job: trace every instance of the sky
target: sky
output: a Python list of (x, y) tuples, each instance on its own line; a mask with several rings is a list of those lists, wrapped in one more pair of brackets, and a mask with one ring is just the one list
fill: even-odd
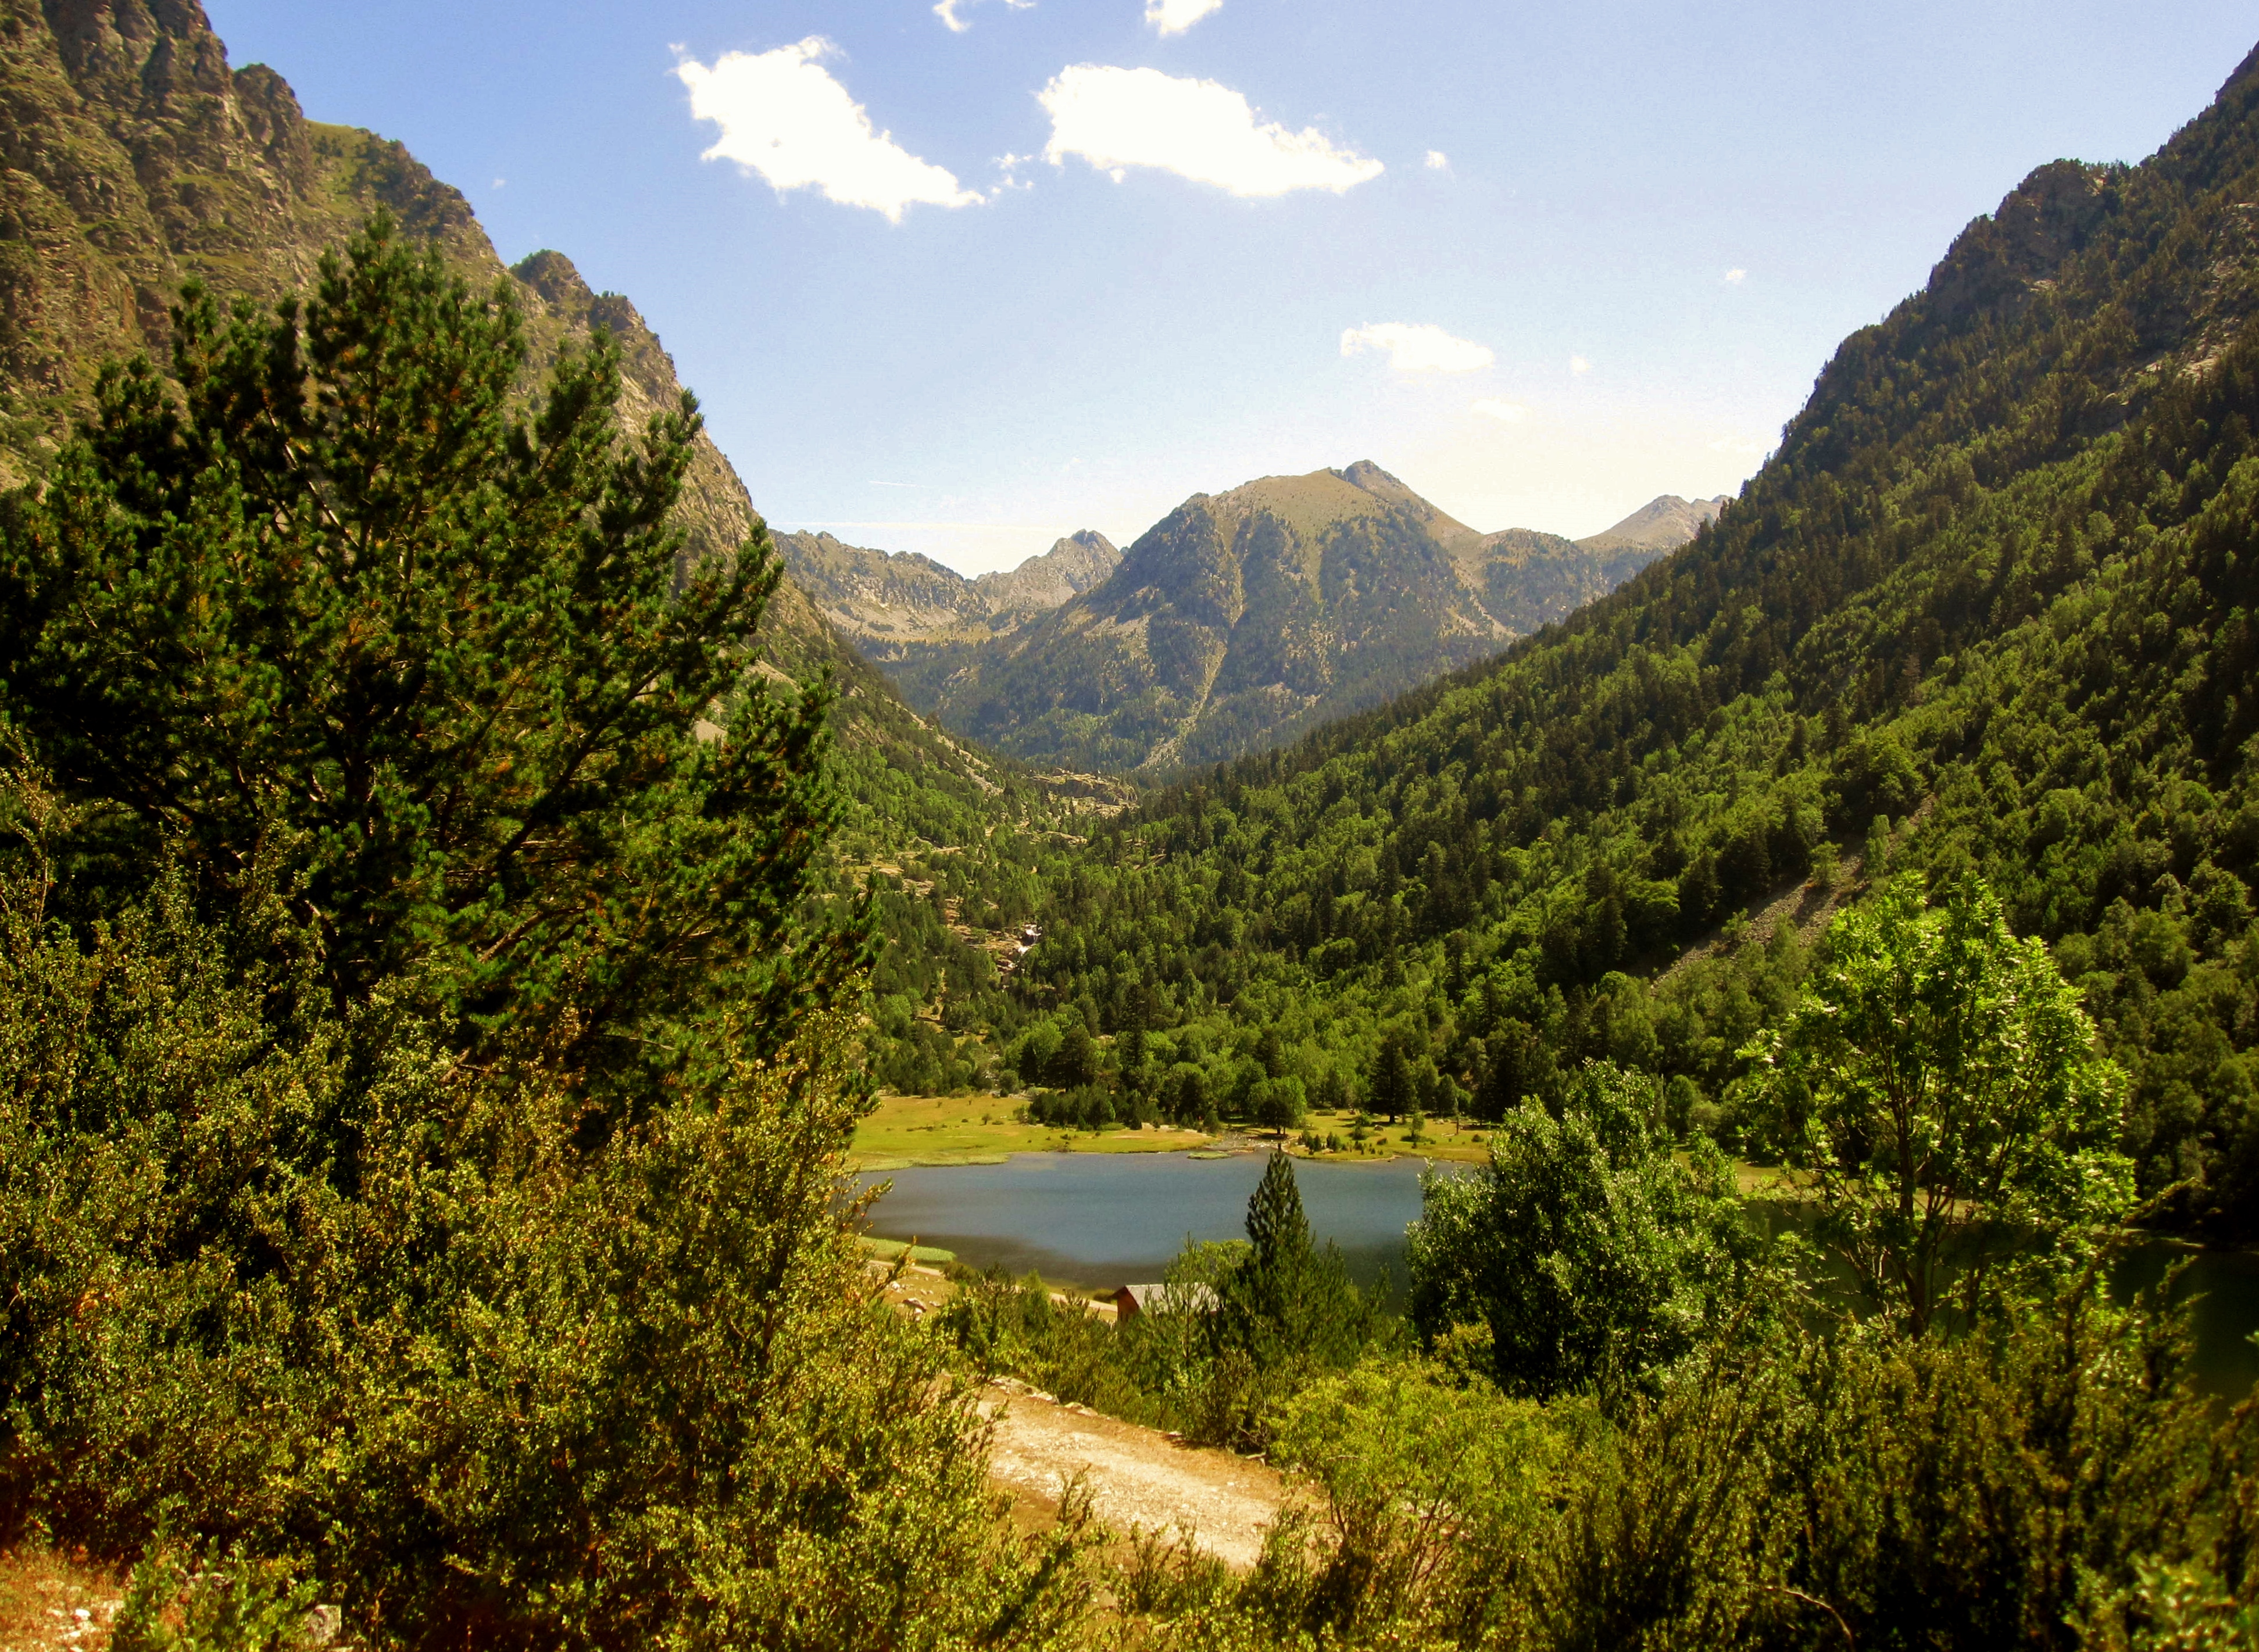
[(2248, 0), (224, 0), (205, 4), (236, 64), (267, 61), (291, 82), (309, 116), (395, 137), (469, 198), (505, 260), (554, 247), (597, 288), (627, 294), (661, 338), (771, 525), (933, 557), (969, 573), (1009, 566), (1086, 526), (1126, 545), (1191, 494), (1371, 459), (1471, 527), (1593, 534), (1659, 494), (1731, 494), (1755, 471), (1840, 341), (1918, 288), (1956, 232), (2049, 160), (2139, 160), (2201, 110), (2259, 37)]

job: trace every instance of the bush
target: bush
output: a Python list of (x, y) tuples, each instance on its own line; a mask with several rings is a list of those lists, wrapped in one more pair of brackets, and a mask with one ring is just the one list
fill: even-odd
[(839, 1152), (860, 1103), (844, 1072), (847, 1027), (817, 1022), (781, 1058), (759, 1058), (723, 1025), (666, 1105), (592, 1148), (580, 1142), (576, 1098), (532, 1075), (478, 1074), (446, 1060), (429, 1029), (386, 997), (340, 1022), (310, 1015), (278, 1030), (266, 1020), (274, 979), (231, 979), (221, 960), (241, 949), (196, 923), (175, 880), (83, 946), (43, 925), (36, 887), (7, 885), (0, 944), (0, 1527), (33, 1522), (105, 1554), (132, 1554), (168, 1529), (257, 1556), (295, 1557), (343, 1599), (410, 1640), (494, 1633), (574, 1646), (688, 1636), (813, 1648), (862, 1643), (885, 1631), (932, 1645), (1055, 1599), (1035, 1561), (998, 1537), (975, 1417), (963, 1393), (937, 1385), (931, 1349), (878, 1304), (836, 1214), (845, 1188)]
[(1408, 1235), (1412, 1318), (1430, 1342), (1464, 1323), (1486, 1326), (1494, 1351), (1493, 1377), (1507, 1392), (1545, 1398), (1601, 1383), (1635, 1383), (1691, 1350), (1738, 1300), (1754, 1269), (1757, 1246), (1734, 1204), (1727, 1168), (1714, 1149), (1699, 1140), (1685, 1164), (1674, 1157), (1651, 1082), (1593, 1063), (1557, 1117), (1533, 1101), (1509, 1114), (1491, 1135), (1489, 1162), (1469, 1175), (1429, 1177), (1423, 1186), (1423, 1213)]

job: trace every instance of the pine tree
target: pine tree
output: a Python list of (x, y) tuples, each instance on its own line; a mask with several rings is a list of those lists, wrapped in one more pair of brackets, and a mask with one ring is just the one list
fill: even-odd
[(312, 294), (262, 315), (190, 288), (177, 310), (171, 377), (144, 359), (103, 374), (95, 417), (43, 488), (16, 495), (0, 518), (0, 709), (98, 829), (78, 845), (126, 900), (164, 852), (180, 859), (216, 915), (279, 887), (338, 1008), (365, 1000), (378, 981), (415, 974), (475, 1059), (538, 1046), (582, 1074), (671, 1057), (685, 1020), (723, 1008), (785, 1037), (802, 1009), (835, 993), (861, 958), (854, 931), (803, 925), (804, 879), (833, 815), (819, 763), (827, 690), (779, 696), (752, 672), (748, 643), (780, 576), (761, 530), (732, 558), (687, 569), (673, 514), (701, 424), (690, 397), (623, 436), (618, 352), (603, 335), (557, 366), (529, 406), (512, 397), (526, 350), (507, 289), (479, 300), (380, 219), (322, 266)]
[(1251, 1249), (1251, 1265), (1254, 1271), (1272, 1278), (1284, 1278), (1305, 1269), (1313, 1250), (1312, 1238), (1291, 1158), (1285, 1152), (1274, 1150), (1248, 1208), (1245, 1225)]

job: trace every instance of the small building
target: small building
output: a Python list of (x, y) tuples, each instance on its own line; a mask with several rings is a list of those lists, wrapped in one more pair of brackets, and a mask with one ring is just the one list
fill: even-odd
[(1118, 1288), (1112, 1299), (1119, 1322), (1148, 1312), (1170, 1312), (1215, 1313), (1220, 1306), (1220, 1300), (1213, 1288), (1204, 1283), (1173, 1288), (1164, 1283), (1130, 1284)]

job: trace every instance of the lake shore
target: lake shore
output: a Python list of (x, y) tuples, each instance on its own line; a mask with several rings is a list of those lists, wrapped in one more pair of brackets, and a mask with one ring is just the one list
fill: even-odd
[[(1086, 1132), (1024, 1122), (1018, 1116), (1029, 1096), (975, 1093), (948, 1097), (884, 1095), (858, 1128), (850, 1149), (850, 1168), (859, 1172), (995, 1164), (1027, 1153), (1167, 1153), (1190, 1151), (1268, 1152), (1276, 1143), (1267, 1136), (1231, 1131), (1216, 1134), (1152, 1125)], [(1291, 1133), (1283, 1143), (1293, 1157), (1312, 1162), (1352, 1164), (1410, 1157), (1472, 1164), (1487, 1156), (1486, 1140), (1479, 1132), (1435, 1126), (1415, 1140), (1404, 1126), (1378, 1126), (1363, 1150), (1310, 1152)], [(1318, 1135), (1347, 1138), (1353, 1115), (1313, 1113), (1306, 1127)]]

